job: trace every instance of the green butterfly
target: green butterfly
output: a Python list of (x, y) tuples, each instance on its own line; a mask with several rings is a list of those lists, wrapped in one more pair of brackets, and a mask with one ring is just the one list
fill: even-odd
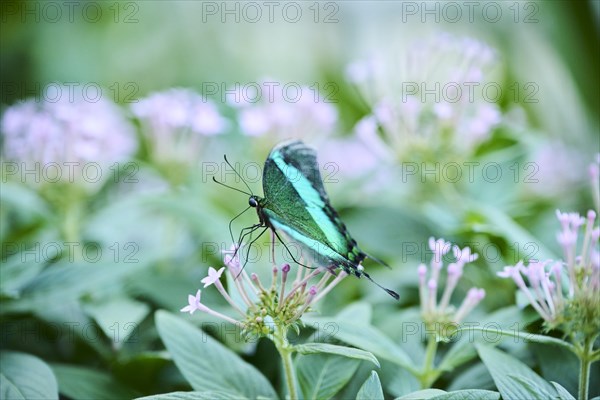
[[(258, 229), (263, 228), (259, 236), (269, 229), (286, 246), (278, 233), (283, 233), (309, 254), (317, 266), (326, 268), (333, 273), (338, 268), (359, 278), (364, 276), (396, 299), (400, 298), (397, 293), (374, 282), (361, 264), (364, 259), (368, 257), (382, 264), (382, 262), (368, 255), (360, 249), (335, 210), (330, 203), (318, 168), (316, 152), (300, 141), (283, 142), (272, 149), (265, 163), (263, 173), (263, 184), (264, 198), (254, 195), (248, 185), (249, 206), (244, 212), (251, 207), (256, 209), (259, 223), (243, 229), (238, 243)], [(295, 262), (304, 266), (296, 260), (290, 252)]]

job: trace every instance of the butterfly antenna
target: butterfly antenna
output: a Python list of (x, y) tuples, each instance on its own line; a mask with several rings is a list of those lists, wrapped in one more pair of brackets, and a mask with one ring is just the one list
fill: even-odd
[(367, 273), (363, 271), (362, 274), (363, 275), (369, 280), (376, 285), (385, 291), (394, 298), (394, 299), (399, 300), (399, 294), (394, 291), (393, 291), (382, 286), (371, 278)]
[(235, 173), (242, 181), (248, 189), (251, 195), (253, 195), (252, 189), (249, 186), (238, 171), (233, 167), (227, 159), (226, 155), (224, 155), (224, 159), (226, 163), (230, 166)]
[(254, 195), (252, 193), (248, 193), (244, 191), (231, 186), (225, 184), (219, 181), (213, 176), (212, 178), (214, 182), (228, 188), (245, 194), (249, 196), (250, 196)]

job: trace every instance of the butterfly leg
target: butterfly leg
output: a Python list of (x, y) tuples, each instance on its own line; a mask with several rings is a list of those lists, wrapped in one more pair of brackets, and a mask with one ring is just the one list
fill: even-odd
[(232, 229), (232, 224), (234, 221), (235, 220), (243, 214), (249, 209), (251, 208), (250, 206), (230, 220), (228, 225), (230, 236), (233, 244), (234, 240)]
[[(265, 232), (268, 228), (266, 226), (255, 239), (252, 239), (252, 236), (250, 236), (251, 240), (248, 245), (248, 250), (246, 254), (245, 260), (243, 265), (239, 272), (235, 278), (236, 279), (239, 277), (245, 268), (248, 262), (249, 257), (249, 253), (251, 249), (251, 247)], [(254, 231), (259, 228), (265, 226), (263, 225), (258, 225), (250, 231), (244, 234), (243, 237), (254, 234), (253, 233)]]
[[(245, 267), (248, 262), (249, 257), (249, 253), (251, 249), (251, 246), (265, 233), (268, 228), (266, 226), (255, 239), (251, 239), (251, 240), (248, 245), (248, 250), (246, 254), (246, 258), (243, 265), (242, 270), (241, 268), (240, 273)], [(250, 232), (251, 234), (252, 232), (253, 234), (254, 230)]]
[(274, 228), (271, 228), (273, 233), (282, 244), (285, 248), (288, 253), (294, 262), (295, 263), (303, 267), (310, 269), (316, 269), (316, 267), (310, 267), (301, 263), (298, 261), (296, 259), (289, 249), (285, 243), (281, 238), (277, 232)]
[[(238, 249), (241, 247), (243, 241), (247, 235), (251, 234), (257, 229), (265, 225), (261, 224), (255, 224), (251, 226), (243, 228), (240, 232), (235, 251), (233, 255), (234, 258), (237, 254)], [(244, 233), (247, 229), (248, 231), (249, 232)]]
[(337, 277), (338, 275), (337, 271), (336, 273), (337, 266), (333, 264), (330, 265), (326, 267), (327, 271), (333, 275), (333, 276)]
[(276, 266), (275, 253), (275, 236), (274, 231), (275, 230), (271, 229), (271, 252), (272, 262), (274, 266)]

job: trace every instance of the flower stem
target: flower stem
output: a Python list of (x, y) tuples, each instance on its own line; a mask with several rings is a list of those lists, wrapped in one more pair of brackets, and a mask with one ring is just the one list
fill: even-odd
[(435, 335), (429, 335), (428, 340), (424, 362), (423, 369), (418, 377), (421, 385), (421, 389), (425, 389), (430, 388), (435, 381), (439, 375), (439, 373), (434, 367), (434, 361), (437, 349), (438, 344)]
[[(83, 196), (77, 187), (70, 185), (64, 189), (65, 196), (62, 200), (62, 230), (63, 240), (67, 243), (76, 243), (80, 246), (80, 222), (82, 217), (83, 201)], [(81, 253), (77, 252), (72, 256), (77, 260), (80, 258)]]
[(578, 397), (579, 400), (587, 400), (588, 398), (589, 385), (590, 371), (590, 367), (592, 363), (592, 358), (594, 338), (589, 337), (585, 339), (583, 347), (581, 352), (579, 356), (580, 360), (580, 372), (579, 376)]
[(287, 329), (281, 326), (277, 326), (274, 338), (274, 343), (282, 359), (288, 392), (290, 400), (298, 400), (298, 393), (296, 385), (296, 378), (291, 356), (294, 349), (289, 344), (286, 337)]

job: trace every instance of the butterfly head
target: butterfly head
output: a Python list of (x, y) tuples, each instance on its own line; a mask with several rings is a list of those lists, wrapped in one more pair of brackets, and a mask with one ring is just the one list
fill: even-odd
[(249, 197), (249, 205), (254, 208), (257, 208), (259, 205), (259, 200), (257, 196), (253, 195)]

